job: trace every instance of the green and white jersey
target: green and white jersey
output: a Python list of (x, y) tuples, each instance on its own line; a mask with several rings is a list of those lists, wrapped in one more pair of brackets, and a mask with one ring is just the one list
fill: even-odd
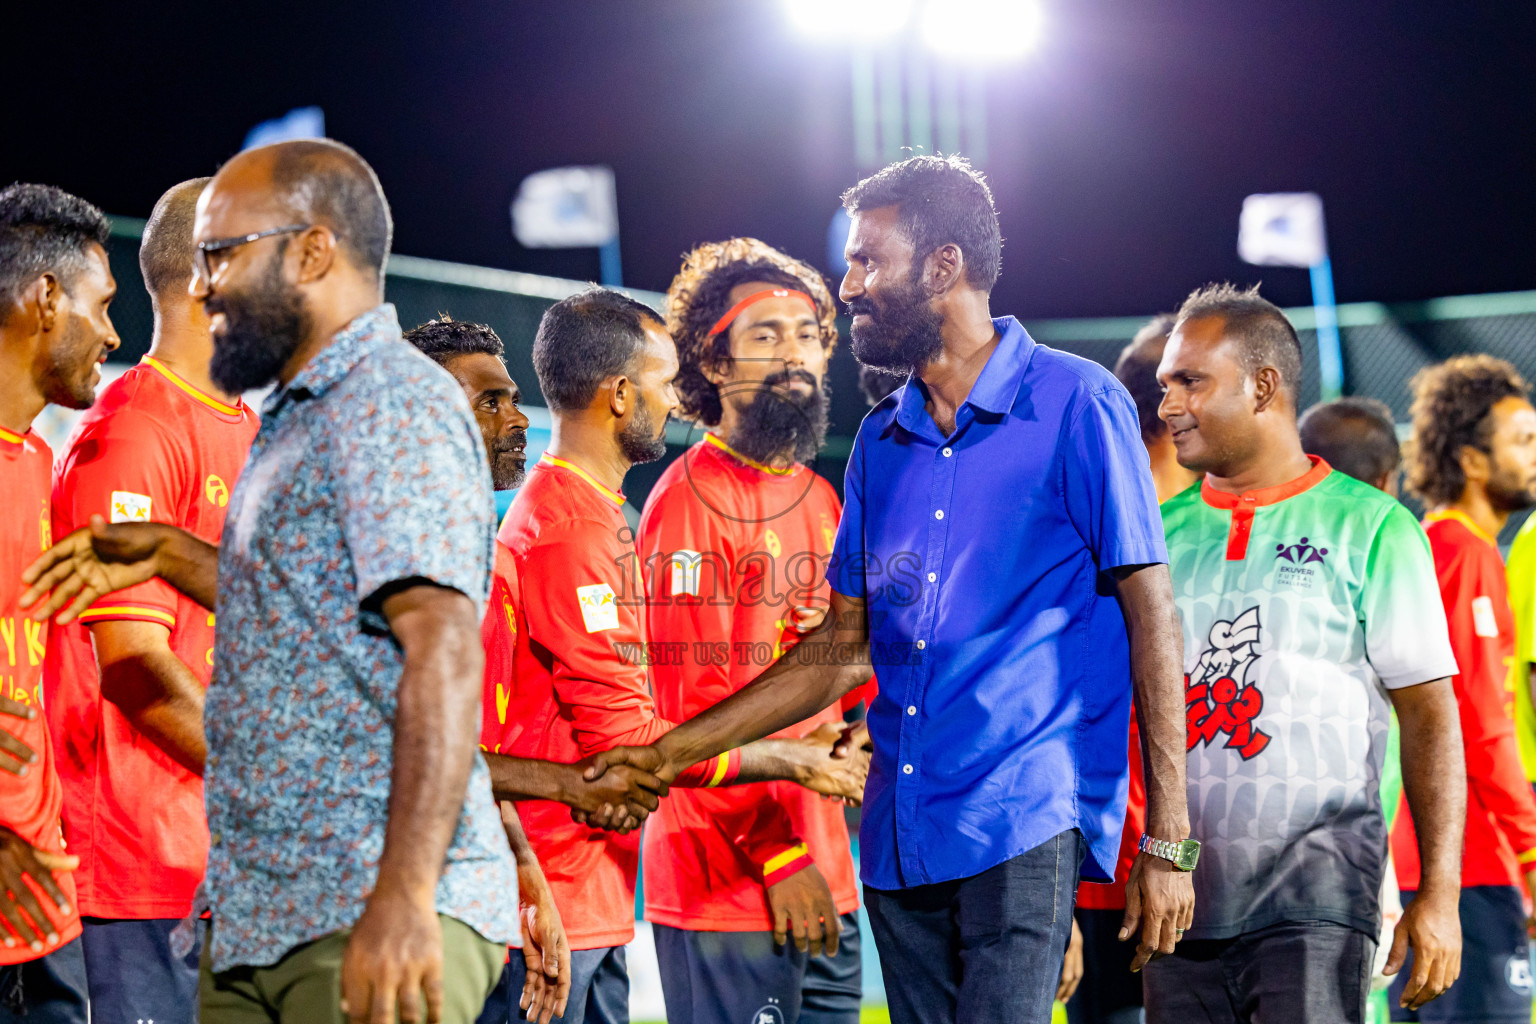
[(1408, 686), (1455, 674), (1456, 668), (1427, 538), (1409, 512), (1397, 500), (1314, 459), (1312, 471), (1287, 485), (1235, 495), (1196, 485), (1162, 504), (1173, 582), (1185, 640), (1189, 811), (1193, 834), (1204, 846), (1193, 878), (1198, 902), (1188, 938), (1228, 938), (1284, 921), (1325, 920), (1379, 934), (1379, 894), (1388, 841), (1378, 790), (1390, 727), (1385, 689)]

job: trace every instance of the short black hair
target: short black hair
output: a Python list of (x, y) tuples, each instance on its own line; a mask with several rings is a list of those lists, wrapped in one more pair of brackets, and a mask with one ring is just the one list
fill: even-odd
[(1156, 316), (1138, 330), (1132, 341), (1122, 350), (1113, 371), (1118, 380), (1126, 387), (1136, 405), (1141, 436), (1144, 442), (1150, 442), (1164, 435), (1168, 428), (1158, 414), (1163, 395), (1157, 376), (1157, 370), (1176, 319), (1175, 314), (1163, 313)]
[(0, 191), (0, 308), (8, 310), (29, 284), (45, 273), (55, 273), (66, 290), (72, 286), (77, 275), (85, 269), (87, 251), (92, 242), (105, 248), (111, 232), (108, 220), (96, 206), (56, 187), (38, 184), (15, 183)]
[(182, 182), (174, 186), (160, 197), (144, 227), (139, 252), (139, 263), (146, 287), (153, 300), (158, 302), (160, 296), (178, 290), (185, 293), (193, 273), (194, 227), (198, 197), (211, 178), (203, 177)]
[(1240, 343), (1240, 362), (1250, 377), (1264, 366), (1271, 366), (1279, 372), (1283, 386), (1289, 391), (1294, 402), (1299, 389), (1301, 374), (1301, 349), (1296, 331), (1279, 307), (1260, 296), (1257, 285), (1243, 290), (1230, 283), (1212, 283), (1191, 293), (1178, 311), (1176, 327), (1190, 320), (1214, 317), (1223, 321), (1228, 337)]
[(1391, 409), (1383, 402), (1373, 398), (1355, 396), (1317, 404), (1308, 409), (1301, 417), (1298, 425), (1303, 451), (1324, 459), (1334, 468), (1360, 481), (1374, 485), (1384, 477), (1395, 472), (1401, 463), (1401, 450)]
[(928, 255), (944, 244), (958, 245), (964, 257), (969, 284), (989, 292), (1000, 275), (1002, 239), (992, 193), (983, 175), (961, 156), (922, 155), (893, 163), (848, 189), (842, 196), (843, 205), (850, 213), (896, 205), (900, 228), (914, 246), (914, 274)]
[(1459, 500), (1466, 485), (1466, 477), (1460, 463), (1461, 449), (1467, 446), (1491, 454), (1493, 407), (1506, 398), (1528, 398), (1530, 385), (1509, 362), (1484, 354), (1458, 356), (1420, 371), (1409, 381), (1413, 397), (1411, 408), (1413, 435), (1407, 475), (1408, 488), (1432, 507)]
[(468, 354), (485, 353), (504, 361), (504, 343), (489, 325), (463, 321), (454, 321), (446, 314), (439, 314), (439, 317), (419, 325), (404, 334), (404, 339), (439, 364), (444, 366), (455, 357)]
[(662, 327), (663, 319), (656, 311), (618, 291), (595, 286), (555, 303), (543, 315), (533, 344), (533, 361), (542, 394), (553, 412), (583, 409), (591, 402), (603, 380), (627, 372), (644, 347), (646, 322)]
[(330, 139), (314, 139), (277, 143), (271, 178), (279, 197), (300, 221), (328, 226), (359, 269), (370, 271), (381, 281), (391, 244), (393, 226), (390, 210), (378, 178), (370, 165), (352, 148)]

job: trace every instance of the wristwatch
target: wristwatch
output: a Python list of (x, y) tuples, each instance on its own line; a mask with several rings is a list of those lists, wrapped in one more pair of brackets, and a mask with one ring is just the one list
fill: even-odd
[(1138, 847), (1139, 851), (1170, 862), (1178, 871), (1193, 871), (1198, 860), (1201, 844), (1197, 841), (1190, 839), (1175, 841), (1158, 840), (1143, 832)]

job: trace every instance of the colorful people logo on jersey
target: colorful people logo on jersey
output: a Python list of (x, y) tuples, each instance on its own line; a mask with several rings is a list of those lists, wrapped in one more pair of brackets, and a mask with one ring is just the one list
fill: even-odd
[(1244, 760), (1252, 759), (1267, 746), (1271, 737), (1253, 725), (1263, 706), (1263, 696), (1257, 686), (1249, 682), (1249, 676), (1258, 659), (1261, 630), (1258, 607), (1252, 607), (1230, 621), (1215, 621), (1209, 633), (1206, 649), (1201, 653), (1194, 672), (1185, 676), (1186, 691), (1187, 749), (1192, 749), (1199, 743), (1210, 744), (1220, 735), (1228, 735), (1225, 747), (1237, 750)]

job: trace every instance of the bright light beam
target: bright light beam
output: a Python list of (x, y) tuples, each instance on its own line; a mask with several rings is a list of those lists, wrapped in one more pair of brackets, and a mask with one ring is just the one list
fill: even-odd
[(1019, 58), (1032, 51), (1039, 42), (1044, 20), (1043, 6), (1036, 0), (927, 0), (922, 16), (921, 33), (925, 43), (935, 51), (949, 56), (982, 59)]
[(907, 24), (911, 15), (915, 0), (786, 0), (786, 8), (792, 22), (801, 30), (809, 34), (840, 37), (848, 41), (867, 42), (885, 38), (897, 32)]

